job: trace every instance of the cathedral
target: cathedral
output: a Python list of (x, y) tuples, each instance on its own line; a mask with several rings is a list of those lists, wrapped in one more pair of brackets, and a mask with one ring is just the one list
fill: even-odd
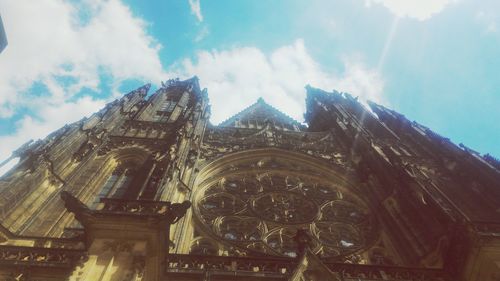
[(145, 85), (108, 104), (100, 111), (75, 123), (66, 125), (44, 139), (24, 144), (10, 158), (19, 158), (19, 163), (0, 179), (0, 280), (73, 281), (258, 281), (500, 281), (500, 161), (489, 155), (483, 155), (461, 144), (457, 146), (448, 139), (390, 109), (374, 103), (364, 106), (349, 94), (321, 90), (307, 85), (305, 123), (298, 122), (261, 99), (217, 126), (209, 122), (210, 108), (207, 90), (201, 89), (197, 77), (186, 80), (170, 79), (153, 93), (148, 93), (150, 85)]

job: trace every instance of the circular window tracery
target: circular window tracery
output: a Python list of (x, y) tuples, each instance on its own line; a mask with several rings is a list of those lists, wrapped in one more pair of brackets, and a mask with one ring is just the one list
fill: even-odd
[(293, 192), (278, 191), (276, 192), (266, 192), (251, 198), (249, 201), (252, 211), (263, 220), (285, 224), (295, 224), (306, 223), (313, 220), (318, 214), (318, 207), (315, 203), (304, 196)]
[(298, 229), (305, 229), (313, 239), (311, 249), (325, 257), (333, 257), (346, 256), (364, 248), (374, 236), (373, 220), (365, 203), (343, 184), (311, 172), (304, 166), (297, 169), (291, 169), (276, 159), (272, 159), (272, 165), (266, 165), (265, 161), (260, 161), (250, 169), (232, 169), (220, 175), (212, 176), (210, 182), (205, 182), (200, 188), (195, 200), (194, 209), (200, 223), (201, 231), (244, 254), (261, 253), (290, 257), (296, 257), (296, 247), (293, 237)]

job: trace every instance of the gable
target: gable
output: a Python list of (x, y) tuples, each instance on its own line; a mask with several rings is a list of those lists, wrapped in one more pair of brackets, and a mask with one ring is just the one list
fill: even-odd
[(253, 104), (239, 113), (231, 117), (225, 121), (219, 124), (219, 126), (224, 127), (251, 128), (261, 129), (269, 123), (273, 125), (275, 128), (288, 131), (301, 131), (305, 129), (305, 126), (268, 104), (261, 98), (259, 98), (256, 103)]

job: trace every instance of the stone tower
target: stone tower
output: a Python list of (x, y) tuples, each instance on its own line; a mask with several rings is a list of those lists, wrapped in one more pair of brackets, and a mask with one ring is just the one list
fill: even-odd
[(462, 145), (458, 146), (421, 125), (410, 121), (398, 113), (373, 103), (370, 112), (350, 95), (336, 92), (329, 93), (307, 86), (305, 126), (260, 100), (217, 126), (209, 124), (210, 110), (207, 91), (201, 90), (196, 77), (185, 81), (170, 80), (148, 97), (149, 84), (134, 90), (90, 117), (64, 127), (42, 140), (25, 144), (11, 155), (20, 158), (19, 164), (0, 179), (0, 280), (294, 280), (493, 281), (500, 281), (500, 162), (491, 156), (482, 156)]

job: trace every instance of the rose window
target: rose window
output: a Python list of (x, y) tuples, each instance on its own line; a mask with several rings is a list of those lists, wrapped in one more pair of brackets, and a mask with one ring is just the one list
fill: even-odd
[(228, 174), (215, 178), (200, 188), (194, 207), (199, 223), (199, 231), (220, 242), (228, 249), (232, 249), (247, 255), (262, 253), (280, 256), (295, 257), (297, 253), (293, 237), (298, 229), (305, 229), (312, 238), (311, 248), (315, 252), (325, 257), (347, 256), (363, 249), (372, 240), (374, 231), (373, 220), (365, 203), (348, 188), (324, 177), (296, 171), (291, 175), (281, 169), (270, 167), (269, 168), (243, 174), (239, 173)]
[(252, 210), (255, 214), (266, 221), (287, 224), (307, 223), (309, 221), (313, 220), (318, 213), (317, 206), (315, 203), (304, 196), (293, 192), (279, 191), (281, 192), (267, 192), (263, 193), (258, 196), (251, 198), (249, 202)]

